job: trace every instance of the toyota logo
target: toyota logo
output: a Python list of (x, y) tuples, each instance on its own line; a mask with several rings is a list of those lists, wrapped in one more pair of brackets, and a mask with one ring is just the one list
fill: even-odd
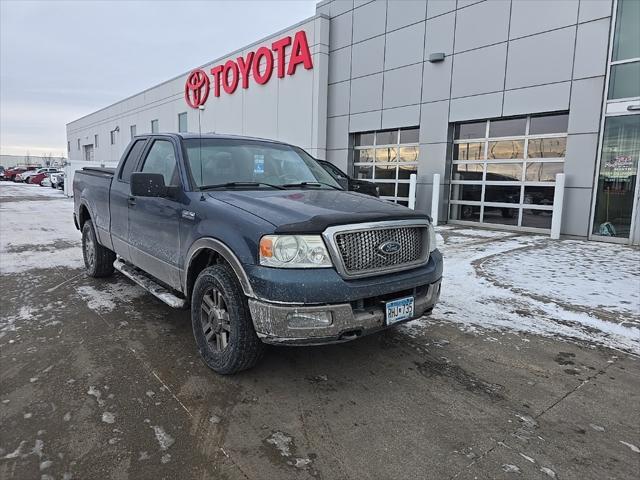
[(386, 255), (392, 255), (400, 252), (401, 248), (401, 243), (394, 241), (387, 241), (382, 243), (377, 247), (380, 252)]
[(205, 103), (208, 97), (210, 88), (210, 82), (206, 73), (202, 69), (198, 69), (191, 72), (186, 81), (185, 88), (185, 100), (187, 104), (193, 108), (197, 108)]

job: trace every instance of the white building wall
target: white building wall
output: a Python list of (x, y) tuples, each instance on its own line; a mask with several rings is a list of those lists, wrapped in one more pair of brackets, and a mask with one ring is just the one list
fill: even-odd
[[(317, 15), (285, 30), (276, 33), (242, 49), (200, 67), (207, 73), (215, 66), (237, 58), (261, 46), (270, 47), (273, 41), (301, 30), (305, 31), (312, 57), (313, 69), (307, 70), (299, 64), (294, 75), (278, 79), (276, 60), (271, 78), (265, 85), (259, 85), (250, 77), (248, 89), (243, 89), (240, 84), (231, 96), (222, 90), (219, 97), (214, 97), (213, 84), (204, 111), (191, 108), (184, 100), (184, 85), (189, 72), (68, 124), (67, 137), (70, 147), (69, 160), (84, 160), (84, 145), (94, 145), (94, 135), (98, 135), (98, 147), (94, 149), (94, 161), (102, 163), (117, 161), (130, 141), (130, 125), (136, 125), (136, 134), (151, 133), (151, 120), (158, 119), (160, 132), (178, 132), (178, 113), (188, 112), (188, 132), (199, 132), (199, 115), (201, 131), (263, 137), (287, 142), (300, 146), (319, 158), (326, 157), (326, 138), (329, 25), (328, 16)], [(115, 144), (110, 145), (110, 132), (117, 128)], [(287, 47), (286, 66), (288, 64), (291, 47)]]

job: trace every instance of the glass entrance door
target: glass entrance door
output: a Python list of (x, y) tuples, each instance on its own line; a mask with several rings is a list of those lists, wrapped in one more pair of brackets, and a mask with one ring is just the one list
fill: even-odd
[(600, 166), (597, 188), (592, 235), (600, 237), (629, 239), (631, 235), (634, 221), (634, 213), (637, 209), (638, 199), (638, 189), (637, 182), (640, 159), (640, 115), (634, 115), (611, 116), (605, 119)]

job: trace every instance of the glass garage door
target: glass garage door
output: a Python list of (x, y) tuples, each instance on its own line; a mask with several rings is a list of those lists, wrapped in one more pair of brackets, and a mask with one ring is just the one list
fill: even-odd
[(380, 189), (380, 198), (408, 206), (409, 186), (410, 174), (417, 173), (419, 147), (418, 140), (419, 128), (407, 128), (370, 132), (358, 133), (354, 135), (353, 174), (354, 178), (376, 182)]
[(554, 195), (555, 175), (564, 171), (568, 113), (550, 115), (490, 120), (455, 125), (451, 178), (451, 192), (449, 218), (451, 222), (500, 225), (524, 229), (550, 231)]

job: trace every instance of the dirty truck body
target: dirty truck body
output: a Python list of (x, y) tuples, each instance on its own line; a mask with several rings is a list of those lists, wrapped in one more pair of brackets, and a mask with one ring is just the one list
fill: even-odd
[(346, 191), (303, 150), (286, 144), (258, 139), (219, 135), (155, 134), (133, 138), (116, 169), (85, 168), (74, 177), (74, 222), (83, 233), (83, 253), (88, 274), (97, 277), (110, 275), (115, 268), (173, 307), (190, 308), (194, 333), (200, 353), (209, 366), (220, 373), (234, 373), (257, 363), (264, 343), (295, 345), (325, 344), (346, 341), (430, 313), (439, 296), (443, 263), (428, 216), (367, 195)]

